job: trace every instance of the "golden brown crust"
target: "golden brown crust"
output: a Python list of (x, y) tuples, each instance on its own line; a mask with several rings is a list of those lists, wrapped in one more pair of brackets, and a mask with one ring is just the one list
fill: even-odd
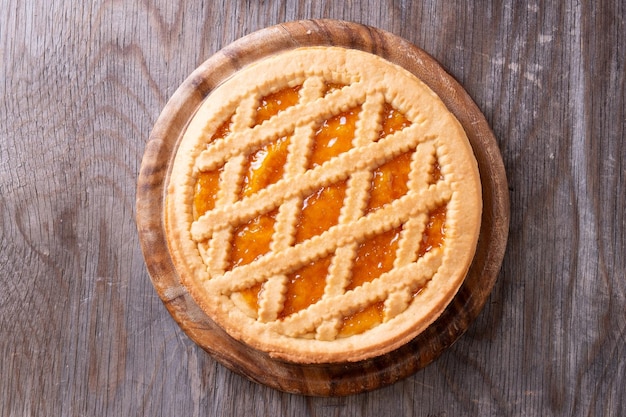
[[(169, 180), (165, 215), (168, 246), (181, 280), (201, 308), (232, 336), (277, 358), (303, 363), (355, 361), (384, 354), (408, 342), (436, 319), (458, 291), (472, 260), (479, 232), (482, 203), (480, 180), (476, 162), (462, 127), (435, 94), (409, 72), (378, 57), (364, 52), (332, 47), (299, 48), (260, 61), (244, 69), (213, 91), (193, 118), (178, 149)], [(293, 227), (289, 226), (303, 197), (320, 186), (350, 180), (339, 223), (320, 235), (293, 246)], [(402, 225), (402, 235), (393, 270), (348, 292), (343, 290), (357, 243), (363, 239)], [(238, 195), (245, 154), (280, 135), (293, 135), (285, 177), (265, 189), (242, 199)], [(305, 169), (306, 153), (315, 123), (358, 105), (363, 105), (352, 149), (313, 169)], [(283, 301), (285, 274), (327, 254), (334, 254), (323, 298), (306, 309), (280, 320), (275, 316)], [(234, 225), (280, 207), (281, 212), (270, 252), (247, 265), (227, 270), (227, 258)], [(408, 193), (401, 198), (365, 215), (363, 209), (372, 170), (403, 152), (413, 151)], [(194, 221), (192, 203), (197, 172), (222, 168), (223, 183), (214, 208)], [(258, 98), (288, 86), (302, 85), (299, 102), (258, 126), (250, 127)], [(339, 320), (375, 302), (384, 302), (385, 322), (371, 329), (349, 337), (337, 338)], [(446, 205), (446, 233), (444, 246), (417, 258), (416, 254), (429, 210)], [(405, 115), (412, 125), (377, 141), (383, 103), (389, 103)], [(258, 314), (248, 310), (236, 292), (265, 281)], [(227, 137), (208, 144), (208, 138), (233, 114), (231, 132)], [(431, 185), (428, 179), (435, 158), (444, 178)], [(324, 95), (323, 86), (329, 82), (346, 86)]]

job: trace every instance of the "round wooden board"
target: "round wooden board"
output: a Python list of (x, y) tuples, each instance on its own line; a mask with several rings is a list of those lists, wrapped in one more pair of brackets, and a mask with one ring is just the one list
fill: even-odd
[[(287, 23), (260, 30), (229, 45), (202, 64), (179, 88), (165, 107), (155, 125), (146, 148), (138, 180), (137, 197), (137, 221), (139, 236), (148, 270), (157, 293), (181, 328), (200, 346), (226, 367), (259, 383), (287, 392), (321, 396), (341, 396), (372, 390), (393, 383), (414, 373), (434, 360), (464, 332), (482, 309), (497, 277), (505, 250), (509, 223), (509, 203), (506, 177), (500, 153), (494, 136), (482, 114), (465, 90), (428, 54), (403, 39), (378, 29), (353, 23), (331, 20), (308, 20)], [(467, 277), (455, 298), (435, 323), (408, 344), (384, 356), (353, 363), (306, 365), (290, 363), (274, 359), (233, 339), (205, 315), (182, 286), (168, 251), (164, 232), (163, 213), (165, 186), (168, 181), (169, 167), (188, 122), (207, 95), (219, 84), (244, 66), (275, 53), (293, 48), (318, 45), (339, 46), (374, 53), (411, 71), (439, 95), (465, 128), (478, 161), (483, 189), (483, 210), (481, 232), (475, 257)]]

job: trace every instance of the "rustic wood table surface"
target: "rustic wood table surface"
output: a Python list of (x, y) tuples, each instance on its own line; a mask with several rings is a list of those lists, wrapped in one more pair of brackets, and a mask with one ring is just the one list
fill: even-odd
[[(136, 1), (0, 0), (0, 329), (0, 416), (280, 416), (469, 416), (626, 415), (626, 147), (626, 4), (622, 1), (579, 2), (349, 1)], [(342, 397), (310, 397), (285, 393), (251, 382), (221, 365), (189, 339), (169, 314), (152, 286), (140, 247), (135, 220), (136, 183), (144, 151), (151, 129), (168, 99), (191, 72), (214, 53), (243, 35), (281, 22), (312, 18), (342, 19), (374, 26), (402, 37), (430, 53), (470, 94), (494, 131), (508, 177), (511, 208), (508, 246), (499, 276), (483, 310), (461, 338), (428, 367), (392, 385), (366, 393)]]

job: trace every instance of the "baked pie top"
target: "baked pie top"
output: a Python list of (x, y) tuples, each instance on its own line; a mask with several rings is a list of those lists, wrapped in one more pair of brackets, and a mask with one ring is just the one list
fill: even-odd
[(291, 50), (261, 60), (239, 71), (208, 95), (187, 128), (176, 153), (168, 183), (165, 210), (165, 226), (170, 254), (183, 283), (199, 306), (230, 335), (274, 357), (301, 363), (324, 363), (362, 360), (390, 352), (414, 338), (439, 316), (457, 292), (472, 261), (479, 233), (482, 204), (480, 178), (472, 149), (462, 127), (437, 96), (410, 72), (377, 56), (362, 51), (332, 47), (310, 47)]

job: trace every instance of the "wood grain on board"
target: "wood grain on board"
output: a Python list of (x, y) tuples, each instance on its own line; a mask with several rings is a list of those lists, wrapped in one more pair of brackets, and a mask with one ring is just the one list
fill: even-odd
[[(215, 416), (270, 415), (333, 416), (341, 415), (430, 416), (626, 415), (626, 400), (622, 393), (626, 382), (626, 147), (623, 139), (626, 135), (626, 6), (622, 1), (582, 2), (343, 1), (245, 1), (215, 2), (148, 0), (138, 2), (97, 0), (89, 2), (0, 0), (0, 219), (0, 415), (192, 415)], [(397, 382), (370, 392), (342, 397), (311, 397), (289, 394), (248, 380), (213, 359), (179, 328), (152, 285), (141, 250), (135, 221), (137, 180), (151, 130), (174, 92), (200, 64), (236, 39), (282, 22), (319, 18), (341, 19), (379, 28), (409, 41), (435, 58), (471, 97), (495, 136), (507, 176), (511, 211), (509, 236), (502, 267), (481, 312), (462, 335), (431, 364)]]
[[(335, 396), (354, 394), (382, 387), (406, 377), (433, 361), (464, 332), (483, 307), (498, 274), (506, 245), (509, 221), (509, 206), (507, 181), (497, 143), (483, 115), (460, 85), (423, 51), (400, 38), (372, 27), (335, 20), (304, 20), (286, 23), (260, 30), (229, 45), (201, 65), (176, 92), (157, 121), (151, 135), (138, 180), (137, 219), (140, 240), (148, 268), (157, 291), (178, 323), (201, 346), (226, 366), (253, 380), (284, 391), (308, 395)], [(212, 89), (242, 67), (265, 57), (296, 47), (320, 45), (338, 46), (371, 52), (404, 67), (426, 82), (442, 98), (464, 126), (479, 164), (483, 186), (484, 213), (477, 253), (464, 284), (450, 306), (434, 324), (408, 345), (389, 354), (363, 361), (315, 365), (294, 364), (279, 360), (245, 346), (230, 337), (202, 313), (182, 284), (169, 255), (163, 220), (164, 197), (168, 182), (168, 169), (189, 120)]]

